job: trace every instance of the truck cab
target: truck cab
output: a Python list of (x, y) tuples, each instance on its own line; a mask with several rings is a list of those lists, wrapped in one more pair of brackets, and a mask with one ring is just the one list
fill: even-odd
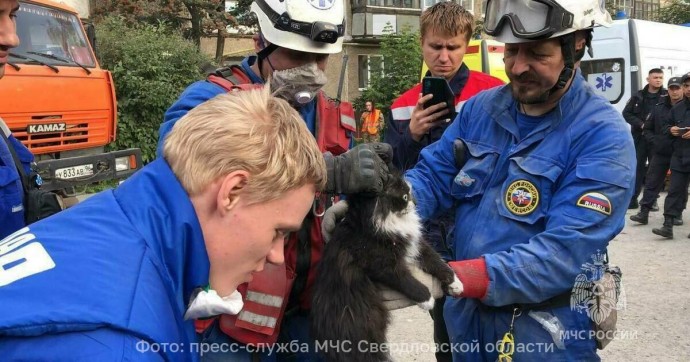
[(68, 6), (48, 0), (19, 0), (20, 8), (17, 14), (17, 31), (21, 43), (18, 47), (11, 50), (5, 76), (0, 87), (0, 115), (5, 121), (16, 138), (29, 148), (38, 161), (38, 167), (47, 188), (56, 189), (113, 178), (124, 178), (141, 166), (140, 151), (136, 149), (104, 154), (104, 146), (115, 140), (117, 125), (117, 108), (115, 90), (111, 73), (100, 67), (76, 11)]

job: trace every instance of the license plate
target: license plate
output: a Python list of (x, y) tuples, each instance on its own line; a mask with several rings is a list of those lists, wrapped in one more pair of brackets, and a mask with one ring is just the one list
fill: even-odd
[(57, 169), (55, 172), (55, 177), (59, 179), (71, 179), (78, 178), (86, 176), (90, 176), (93, 175), (93, 164), (88, 164), (86, 165), (82, 165), (64, 168)]

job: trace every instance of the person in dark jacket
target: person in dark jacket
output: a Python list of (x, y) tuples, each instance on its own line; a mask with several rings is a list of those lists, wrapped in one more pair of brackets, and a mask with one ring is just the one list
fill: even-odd
[[(643, 134), (645, 136), (647, 144), (652, 145), (652, 158), (645, 179), (644, 192), (640, 203), (640, 212), (630, 217), (631, 220), (642, 224), (648, 224), (648, 215), (656, 201), (660, 192), (663, 188), (666, 175), (670, 165), (673, 150), (672, 143), (673, 138), (669, 137), (668, 130), (669, 118), (672, 107), (683, 99), (682, 77), (672, 77), (667, 84), (668, 94), (660, 97), (660, 103), (655, 106), (650, 116), (645, 123)], [(682, 225), (682, 217), (674, 218), (674, 225)]]
[[(447, 80), (455, 96), (455, 108), (458, 113), (465, 102), (479, 92), (504, 84), (500, 79), (478, 72), (472, 71), (462, 62), (473, 30), (474, 19), (471, 13), (455, 2), (440, 2), (425, 10), (420, 18), (421, 39), (423, 58), (429, 69), (427, 76), (443, 77)], [(431, 99), (431, 94), (420, 98), (421, 84), (417, 84), (395, 100), (391, 107), (391, 112), (384, 137), (384, 141), (393, 147), (394, 157), (393, 162), (396, 167), (403, 171), (413, 167), (417, 161), (421, 149), (438, 140), (450, 124), (450, 120), (444, 105), (435, 105), (424, 109), (423, 104)], [(447, 260), (453, 259), (450, 251), (453, 246), (448, 244), (454, 223), (454, 213), (450, 212), (440, 217), (429, 221), (425, 225), (428, 242)], [(449, 342), (443, 316), (443, 308), (445, 297), (438, 299), (431, 313), (434, 321), (434, 341), (441, 346), (447, 346)], [(437, 361), (452, 361), (451, 352), (445, 348), (440, 348), (436, 353)]]
[(650, 115), (655, 105), (659, 103), (659, 97), (666, 94), (666, 90), (663, 87), (663, 71), (657, 67), (649, 71), (647, 79), (648, 84), (628, 101), (623, 111), (623, 115), (626, 121), (630, 125), (636, 150), (637, 168), (635, 189), (628, 209), (635, 209), (639, 207), (638, 201), (638, 197), (644, 184), (644, 180), (647, 170), (647, 164), (651, 158), (651, 146), (643, 135), (644, 125), (645, 121)]
[(685, 74), (682, 79), (685, 97), (682, 101), (675, 105), (671, 110), (669, 116), (668, 132), (673, 138), (673, 151), (670, 165), (671, 173), (669, 190), (664, 203), (664, 221), (662, 227), (653, 229), (652, 233), (669, 238), (673, 238), (673, 222), (675, 218), (679, 218), (686, 205), (687, 199), (687, 191), (690, 180), (690, 98), (687, 97), (690, 89), (690, 74)]

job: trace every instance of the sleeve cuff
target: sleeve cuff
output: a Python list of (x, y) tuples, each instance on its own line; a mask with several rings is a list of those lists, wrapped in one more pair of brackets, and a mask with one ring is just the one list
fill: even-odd
[(463, 285), (463, 290), (462, 297), (469, 298), (475, 298), (480, 299), (484, 298), (487, 292), (489, 283), (489, 279), (484, 258), (450, 262), (449, 265), (457, 275)]

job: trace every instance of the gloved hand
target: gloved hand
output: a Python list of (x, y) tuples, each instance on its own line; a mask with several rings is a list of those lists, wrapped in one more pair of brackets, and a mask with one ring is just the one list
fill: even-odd
[(343, 218), (347, 212), (348, 208), (347, 201), (343, 200), (336, 203), (326, 210), (322, 218), (322, 222), (321, 227), (322, 235), (326, 243), (329, 241), (338, 222), (340, 222)]
[(351, 194), (365, 192), (378, 193), (382, 191), (384, 182), (387, 178), (389, 174), (388, 164), (392, 159), (392, 149), (390, 145), (383, 143), (369, 143), (359, 145), (348, 151), (338, 156), (334, 156), (329, 153), (324, 154), (327, 167), (327, 179), (326, 192), (333, 193)]
[[(419, 303), (411, 300), (406, 296), (399, 292), (391, 289), (385, 286), (379, 285), (380, 290), (379, 294), (383, 300), (385, 307), (389, 310), (394, 310), (408, 307)], [(444, 294), (442, 286), (439, 280), (421, 270), (415, 265), (408, 265), (414, 278), (418, 280), (428, 288), (433, 298), (436, 299), (441, 298)], [(429, 310), (434, 306), (432, 305), (424, 305), (424, 303), (420, 303), (420, 307)]]

